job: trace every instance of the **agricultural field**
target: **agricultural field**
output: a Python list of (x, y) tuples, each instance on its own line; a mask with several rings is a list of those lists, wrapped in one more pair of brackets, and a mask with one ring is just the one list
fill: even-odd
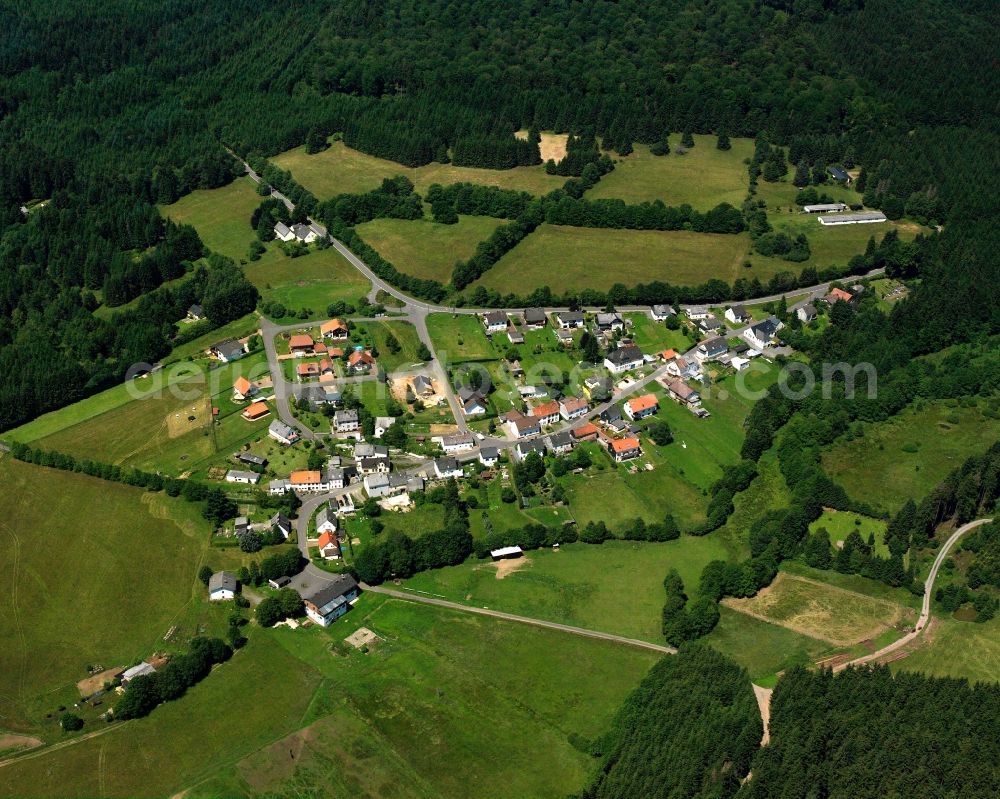
[(751, 678), (756, 683), (770, 688), (776, 681), (776, 673), (797, 665), (808, 665), (831, 654), (836, 649), (828, 643), (781, 626), (764, 621), (734, 610), (723, 605), (720, 609), (720, 620), (715, 629), (702, 640), (730, 657), (747, 669)]
[(716, 136), (694, 135), (695, 146), (683, 155), (676, 154), (681, 139), (679, 134), (672, 137), (670, 155), (659, 157), (651, 154), (648, 145), (635, 144), (633, 153), (626, 157), (614, 156), (616, 168), (585, 194), (586, 199), (621, 199), (630, 204), (660, 200), (667, 205), (678, 206), (687, 203), (697, 210), (706, 211), (725, 201), (739, 209), (746, 197), (748, 182), (748, 168), (744, 160), (753, 156), (753, 143), (751, 139), (731, 138), (731, 150), (721, 151), (716, 148)]
[[(12, 795), (27, 797), (64, 796), (170, 796), (211, 777), (297, 729), (322, 683), (320, 674), (263, 635), (254, 635), (247, 647), (192, 688), (179, 700), (161, 705), (147, 718), (99, 728), (98, 736), (3, 768), (4, 789)], [(267, 702), (247, 702), (247, 691), (249, 686), (267, 686)], [(239, 724), (239, 735), (233, 734), (233, 723)], [(226, 791), (214, 795), (234, 795)], [(120, 592), (114, 606), (120, 605)]]
[(240, 177), (224, 187), (194, 191), (172, 204), (159, 206), (160, 213), (177, 223), (192, 225), (208, 248), (237, 262), (247, 257), (249, 245), (257, 237), (250, 225), (251, 214), (263, 200), (256, 192), (256, 184), (248, 177)]
[(674, 349), (681, 353), (692, 346), (691, 340), (680, 330), (669, 330), (664, 323), (655, 321), (645, 313), (624, 314), (625, 319), (632, 323), (628, 333), (634, 340), (635, 345), (646, 353), (658, 352), (667, 349)]
[[(149, 718), (112, 728), (103, 736), (5, 769), (5, 782), (16, 795), (184, 795), (192, 797), (326, 795), (338, 799), (368, 795), (451, 799), (475, 794), (484, 797), (569, 795), (584, 785), (594, 761), (571, 744), (572, 738), (590, 739), (602, 733), (623, 699), (657, 659), (657, 654), (590, 639), (366, 595), (349, 614), (328, 629), (254, 631), (248, 646), (181, 699), (158, 708)], [(269, 701), (253, 703), (239, 712), (240, 735), (232, 735), (232, 706), (243, 706), (247, 684), (268, 685)], [(380, 637), (365, 653), (351, 649), (343, 640), (363, 625)]]
[(470, 314), (457, 314), (435, 313), (428, 316), (427, 323), (436, 354), (442, 364), (454, 364), (472, 361), (483, 361), (496, 360), (498, 356), (493, 344), (487, 336), (482, 323), (478, 316)]
[(889, 558), (888, 548), (884, 542), (884, 536), (887, 524), (884, 520), (878, 519), (847, 511), (839, 511), (831, 509), (825, 509), (820, 518), (811, 523), (809, 530), (813, 532), (824, 527), (830, 535), (830, 539), (834, 546), (845, 540), (851, 532), (856, 530), (867, 544), (870, 535), (874, 535), (874, 552), (878, 557)]
[[(235, 377), (243, 375), (255, 380), (268, 372), (261, 353), (249, 356), (235, 363), (205, 370), (200, 364), (184, 364), (188, 379), (179, 379), (157, 391), (155, 381), (144, 386), (148, 394), (31, 441), (34, 446), (101, 461), (172, 474), (200, 473), (221, 453), (228, 453), (261, 435), (274, 416), (248, 423), (240, 414), (244, 406), (231, 401), (232, 387)], [(146, 380), (170, 379), (167, 372), (161, 372)], [(220, 409), (212, 422), (212, 407)]]
[[(87, 665), (129, 666), (163, 646), (163, 636), (174, 624), (193, 635), (203, 607), (203, 587), (195, 578), (207, 550), (209, 526), (200, 516), (198, 505), (82, 475), (21, 463), (5, 455), (0, 458), (0, 472), (5, 488), (0, 497), (0, 568), (6, 589), (0, 602), (0, 637), (5, 643), (0, 652), (0, 725), (15, 730), (45, 729), (43, 735), (59, 734), (43, 716), (79, 697), (74, 684), (87, 676)], [(123, 600), (128, 603), (128, 613), (121, 612)], [(142, 570), (149, 563), (157, 564), (154, 570)]]
[[(287, 257), (276, 242), (271, 242), (260, 259), (244, 265), (244, 274), (260, 291), (262, 300), (266, 302), (279, 302), (292, 312), (305, 308), (312, 310), (309, 320), (327, 319), (326, 307), (336, 301), (342, 301), (354, 305), (371, 291), (371, 282), (362, 275), (333, 247), (322, 250), (312, 247), (307, 254), (294, 258)], [(274, 319), (278, 322), (293, 322), (299, 318), (290, 316)]]
[(711, 560), (728, 558), (726, 550), (712, 536), (700, 537), (683, 536), (678, 540), (662, 543), (608, 541), (601, 545), (576, 543), (553, 550), (534, 550), (515, 560), (498, 562), (475, 561), (418, 574), (403, 583), (408, 590), (422, 591), (454, 601), (662, 643), (661, 614), (665, 595), (661, 584), (668, 570), (676, 567), (690, 593), (696, 589), (702, 568)]
[(467, 182), (529, 192), (534, 195), (542, 195), (565, 184), (566, 178), (546, 174), (544, 166), (519, 167), (508, 170), (496, 170), (453, 166), (449, 164), (432, 163), (418, 168), (407, 167), (397, 163), (368, 155), (349, 148), (340, 141), (333, 141), (327, 150), (313, 155), (306, 154), (304, 147), (296, 148), (269, 159), (276, 165), (291, 172), (295, 179), (321, 200), (330, 198), (343, 193), (360, 193), (378, 188), (383, 179), (403, 175), (413, 182), (418, 193), (425, 194), (429, 186), (435, 183), (443, 185)]
[(893, 669), (921, 672), (933, 676), (945, 676), (992, 683), (1000, 681), (1000, 619), (994, 619), (981, 624), (968, 621), (959, 621), (937, 611), (927, 631), (907, 657), (892, 664)]
[(968, 456), (982, 452), (1000, 437), (1000, 419), (985, 415), (983, 401), (972, 408), (952, 403), (937, 401), (917, 403), (887, 421), (864, 425), (864, 435), (852, 440), (837, 440), (822, 456), (822, 465), (828, 475), (843, 486), (852, 498), (893, 513), (909, 499), (920, 500), (951, 471), (961, 465)]
[(782, 571), (771, 584), (753, 597), (745, 599), (724, 598), (723, 603), (728, 607), (764, 621), (771, 622), (835, 646), (848, 646), (876, 638), (913, 615), (913, 611), (896, 604), (787, 573)]
[(450, 282), (455, 261), (468, 259), (474, 254), (478, 243), (486, 240), (503, 221), (489, 217), (461, 215), (457, 224), (440, 224), (427, 219), (418, 220), (378, 219), (357, 226), (356, 230), (361, 238), (401, 272), (418, 278), (436, 280), (444, 284)]
[(852, 256), (864, 253), (869, 237), (880, 239), (891, 225), (896, 227), (902, 240), (912, 239), (921, 229), (909, 223), (831, 227), (819, 225), (814, 215), (771, 219), (775, 229), (794, 236), (805, 232), (811, 245), (811, 258), (800, 264), (752, 253), (749, 233), (723, 234), (669, 231), (617, 230), (543, 224), (505, 255), (474, 284), (505, 293), (524, 294), (544, 285), (559, 293), (587, 288), (606, 290), (617, 282), (629, 286), (658, 280), (677, 285), (697, 285), (714, 278), (730, 283), (741, 277), (766, 281), (781, 271), (797, 274), (806, 266), (821, 268), (846, 264)]

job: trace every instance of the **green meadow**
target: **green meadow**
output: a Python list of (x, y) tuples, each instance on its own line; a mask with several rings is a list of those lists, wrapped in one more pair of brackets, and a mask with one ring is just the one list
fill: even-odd
[(188, 224), (194, 227), (207, 247), (238, 262), (247, 257), (249, 245), (257, 237), (250, 224), (251, 214), (264, 199), (256, 193), (256, 184), (248, 177), (241, 177), (221, 188), (196, 190), (172, 204), (160, 206), (160, 213), (179, 224)]

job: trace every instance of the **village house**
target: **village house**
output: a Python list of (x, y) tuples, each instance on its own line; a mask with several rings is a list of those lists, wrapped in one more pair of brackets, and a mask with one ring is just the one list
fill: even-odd
[(596, 328), (600, 331), (605, 333), (610, 332), (623, 330), (625, 326), (624, 320), (618, 314), (613, 312), (607, 313), (596, 313), (595, 322)]
[(483, 314), (481, 317), (486, 333), (491, 336), (497, 333), (504, 332), (507, 328), (509, 320), (505, 312), (499, 311), (493, 311)]
[(540, 439), (529, 441), (519, 441), (515, 447), (515, 459), (522, 462), (530, 453), (535, 452), (540, 456), (544, 456), (546, 447), (544, 442)]
[(560, 329), (565, 330), (575, 329), (583, 327), (585, 322), (585, 316), (582, 312), (576, 311), (560, 311), (555, 314), (555, 319)]
[(299, 379), (318, 377), (320, 373), (320, 367), (319, 363), (313, 362), (301, 363), (296, 365), (296, 374)]
[(730, 362), (730, 364), (737, 372), (745, 370), (750, 365), (750, 359), (742, 357), (733, 357)]
[(377, 498), (389, 495), (393, 490), (392, 482), (388, 473), (371, 473), (364, 476), (362, 483), (368, 495), (373, 498)]
[(241, 414), (244, 419), (248, 421), (255, 421), (264, 417), (270, 413), (270, 409), (266, 403), (261, 401), (257, 401), (248, 406)]
[(717, 359), (728, 351), (728, 345), (724, 338), (716, 337), (702, 342), (695, 348), (693, 357), (700, 363)]
[(321, 626), (326, 627), (346, 613), (350, 602), (357, 598), (359, 592), (357, 583), (353, 577), (347, 574), (332, 575), (330, 580), (312, 594), (303, 598), (307, 617)]
[(705, 318), (710, 315), (710, 310), (708, 306), (690, 306), (684, 310), (688, 318), (688, 319), (695, 322)]
[(571, 452), (576, 443), (576, 440), (571, 432), (565, 430), (554, 433), (547, 437), (546, 442), (549, 450), (555, 455), (559, 456)]
[(599, 437), (599, 429), (593, 423), (589, 421), (572, 430), (572, 434), (577, 442), (595, 440)]
[(643, 363), (644, 359), (641, 350), (634, 346), (624, 346), (612, 351), (605, 357), (604, 362), (605, 367), (614, 374), (619, 374), (639, 368)]
[(334, 511), (327, 502), (318, 512), (316, 518), (316, 527), (317, 533), (325, 533), (323, 532), (335, 533), (338, 528), (338, 521)]
[(697, 326), (703, 333), (708, 334), (715, 333), (724, 328), (724, 323), (714, 315), (710, 314), (697, 322)]
[(654, 321), (664, 321), (671, 317), (676, 315), (676, 311), (671, 305), (665, 304), (656, 304), (651, 307), (651, 316)]
[(547, 326), (548, 322), (547, 316), (543, 309), (539, 308), (528, 308), (523, 311), (522, 316), (525, 326), (534, 329), (541, 328)]
[(459, 433), (452, 435), (437, 437), (434, 440), (438, 442), (445, 454), (450, 454), (474, 449), (476, 445), (475, 437), (470, 433)]
[(564, 347), (572, 347), (574, 342), (573, 336), (569, 329), (563, 328), (558, 328), (553, 331), (556, 339), (559, 344)]
[(341, 554), (341, 549), (336, 534), (332, 532), (325, 531), (320, 533), (317, 543), (317, 548), (321, 557), (326, 560), (335, 560), (340, 558)]
[(356, 475), (356, 471), (353, 467), (327, 466), (326, 480), (332, 490), (344, 488), (348, 486)]
[(349, 334), (349, 330), (347, 324), (339, 319), (333, 319), (320, 325), (320, 333), (323, 338), (335, 341), (343, 341), (347, 339)]
[(348, 367), (352, 373), (365, 373), (370, 372), (376, 362), (371, 353), (366, 350), (354, 350), (348, 357)]
[(481, 415), (487, 413), (487, 401), (481, 391), (470, 386), (464, 386), (457, 390), (457, 397), (462, 405), (464, 414), (467, 416)]
[(300, 435), (297, 430), (281, 421), (276, 419), (271, 422), (268, 429), (268, 433), (269, 437), (285, 445), (290, 445), (295, 443), (300, 439)]
[(743, 334), (744, 339), (752, 346), (761, 348), (770, 346), (776, 338), (776, 334), (784, 327), (783, 323), (775, 316), (771, 317), (748, 328)]
[(350, 433), (358, 431), (360, 426), (358, 410), (350, 410), (339, 410), (335, 412), (334, 419), (334, 431), (338, 433)]
[(612, 389), (612, 382), (606, 375), (592, 375), (584, 379), (582, 389), (585, 395), (592, 401), (604, 399), (610, 396)]
[(511, 325), (507, 331), (507, 335), (510, 342), (513, 345), (519, 346), (525, 343), (525, 337), (515, 326)]
[(379, 440), (388, 431), (396, 421), (395, 417), (389, 416), (379, 416), (375, 418), (374, 427), (374, 437)]
[(304, 357), (312, 353), (314, 346), (314, 342), (311, 336), (307, 334), (295, 334), (289, 337), (289, 351), (296, 357)]
[(651, 394), (646, 394), (641, 396), (629, 399), (624, 406), (624, 413), (631, 420), (636, 421), (655, 414), (659, 408), (658, 401), (655, 395)]
[(233, 400), (238, 402), (247, 400), (257, 395), (258, 389), (246, 378), (241, 376), (234, 381), (233, 388)]
[(220, 571), (211, 575), (208, 585), (209, 597), (210, 601), (222, 601), (234, 599), (237, 589), (237, 579), (235, 575), (227, 571)]
[(249, 452), (238, 452), (235, 458), (242, 463), (253, 466), (261, 467), (265, 467), (268, 461), (265, 457), (259, 456)]
[(829, 304), (832, 305), (840, 301), (849, 302), (853, 300), (853, 295), (849, 292), (835, 286), (823, 299)]
[(354, 444), (353, 455), (356, 460), (374, 457), (387, 457), (389, 453), (388, 446), (360, 441)]
[(412, 390), (415, 396), (420, 397), (426, 397), (433, 394), (434, 390), (431, 379), (426, 376), (421, 374), (414, 377), (411, 383)]
[(254, 485), (260, 480), (260, 475), (256, 472), (233, 470), (228, 470), (225, 476), (225, 481), (229, 483)]
[(186, 318), (193, 321), (199, 321), (205, 318), (205, 315), (202, 306), (198, 304), (193, 304), (187, 309)]
[(454, 457), (447, 456), (435, 459), (433, 468), (435, 479), (461, 478), (463, 473), (462, 468)]
[(685, 405), (692, 406), (696, 405), (700, 403), (700, 394), (680, 379), (676, 379), (668, 383), (667, 390), (670, 396), (678, 402)]
[(852, 179), (846, 171), (838, 167), (832, 166), (827, 167), (827, 171), (833, 178), (835, 180), (849, 185), (852, 181)]
[(616, 463), (619, 463), (642, 456), (642, 452), (640, 443), (638, 439), (634, 437), (626, 437), (619, 439), (613, 439), (608, 442), (608, 450)]
[(589, 409), (589, 406), (586, 400), (580, 397), (574, 397), (570, 396), (561, 398), (559, 405), (559, 411), (562, 418), (568, 421), (586, 415)]
[(539, 419), (527, 416), (515, 409), (507, 412), (501, 417), (508, 428), (510, 434), (516, 438), (522, 438), (540, 433), (541, 429)]
[(283, 538), (287, 540), (293, 531), (293, 527), (291, 522), (283, 513), (277, 512), (270, 518), (269, 522), (272, 532), (282, 535)]
[(282, 495), (288, 492), (291, 488), (290, 481), (286, 478), (280, 478), (269, 481), (268, 488), (268, 493), (271, 495)]
[(554, 400), (528, 409), (528, 415), (537, 419), (541, 425), (549, 425), (557, 423), (560, 418), (560, 404)]
[(244, 343), (234, 339), (227, 339), (210, 347), (209, 353), (223, 363), (229, 363), (240, 359), (249, 351)]
[(733, 324), (746, 324), (752, 321), (752, 317), (743, 305), (737, 305), (727, 308), (724, 315), (727, 320)]
[(291, 490), (301, 492), (319, 492), (332, 490), (322, 471), (318, 470), (298, 470), (292, 472), (289, 477), (289, 483)]
[(391, 469), (391, 462), (389, 458), (385, 456), (375, 455), (377, 456), (364, 457), (357, 461), (357, 470), (360, 475), (365, 475), (379, 473), (388, 473)]
[(486, 447), (480, 449), (478, 459), (485, 466), (490, 467), (494, 466), (498, 463), (500, 454), (498, 449), (494, 447)]
[(817, 311), (814, 305), (806, 299), (793, 305), (788, 309), (790, 313), (794, 313), (799, 320), (804, 323), (808, 323), (814, 320), (817, 316)]

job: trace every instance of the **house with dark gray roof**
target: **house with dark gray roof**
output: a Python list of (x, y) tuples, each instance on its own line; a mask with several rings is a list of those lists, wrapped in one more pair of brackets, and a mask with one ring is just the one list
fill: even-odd
[(639, 368), (644, 363), (643, 353), (636, 346), (620, 347), (608, 353), (604, 360), (604, 365), (613, 373), (617, 374)]
[(236, 577), (233, 573), (226, 571), (215, 572), (209, 579), (208, 588), (210, 601), (219, 601), (230, 600), (234, 598), (237, 590), (238, 582)]
[(576, 442), (574, 437), (570, 431), (564, 430), (552, 434), (547, 437), (547, 444), (550, 451), (556, 455), (562, 455), (572, 450)]
[(746, 340), (751, 346), (760, 348), (770, 346), (774, 340), (778, 331), (784, 327), (783, 323), (775, 316), (772, 316), (767, 319), (752, 326), (745, 331), (743, 335)]
[(547, 326), (548, 320), (544, 310), (540, 308), (526, 308), (523, 313), (524, 324), (529, 327), (534, 328), (540, 328)]
[(345, 614), (349, 608), (349, 603), (359, 595), (358, 583), (350, 574), (338, 574), (332, 576), (322, 587), (310, 594), (303, 596), (307, 617), (321, 626), (328, 627), (331, 623)]

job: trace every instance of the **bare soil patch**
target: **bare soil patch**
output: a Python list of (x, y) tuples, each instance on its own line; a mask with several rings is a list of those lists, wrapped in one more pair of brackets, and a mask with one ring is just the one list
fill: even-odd
[(517, 558), (505, 559), (498, 561), (494, 564), (496, 569), (496, 579), (501, 580), (514, 573), (531, 565), (531, 561), (522, 555)]
[(15, 750), (40, 747), (44, 742), (37, 738), (23, 735), (0, 733), (0, 751)]
[(105, 683), (113, 680), (115, 675), (122, 673), (125, 667), (107, 669), (99, 673), (78, 682), (77, 687), (82, 697), (87, 697), (102, 689)]
[[(539, 146), (541, 157), (543, 161), (553, 160), (557, 162), (562, 160), (566, 156), (567, 148), (568, 134), (544, 133), (539, 134), (541, 138)], [(520, 130), (515, 133), (516, 137), (523, 140), (527, 140), (528, 136), (528, 130)]]
[(763, 746), (767, 745), (769, 741), (769, 728), (770, 702), (773, 691), (773, 689), (766, 688), (753, 684), (753, 689), (759, 708), (763, 724), (763, 733), (760, 745)]
[(357, 649), (367, 646), (372, 646), (382, 640), (379, 636), (369, 629), (365, 627), (361, 627), (352, 634), (344, 639), (345, 642)]

